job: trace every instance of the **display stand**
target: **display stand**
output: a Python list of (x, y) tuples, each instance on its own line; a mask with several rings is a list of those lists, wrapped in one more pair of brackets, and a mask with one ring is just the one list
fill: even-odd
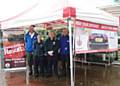
[[(111, 57), (111, 52), (109, 52), (106, 54), (102, 54), (102, 57), (94, 57), (94, 58), (98, 59), (96, 58), (101, 58), (103, 60), (99, 62), (98, 60), (98, 62), (92, 61), (87, 60), (87, 59), (89, 56), (85, 53), (83, 58), (81, 57), (77, 57), (73, 60), (76, 62), (81, 62), (82, 64), (86, 63), (84, 64), (96, 64), (100, 65), (109, 66), (113, 63), (112, 62), (114, 62), (114, 58), (116, 57), (112, 56)], [(91, 60), (92, 58), (93, 57), (90, 58)], [(106, 55), (108, 54), (108, 56)], [(113, 61), (111, 61), (111, 60), (112, 60)]]
[[(4, 40), (3, 36), (3, 32), (0, 28), (0, 72), (4, 74), (2, 74), (0, 75), (5, 76), (5, 73), (9, 72), (7, 73), (12, 72), (18, 72), (25, 71), (25, 73), (27, 68), (25, 67), (18, 67), (10, 68), (12, 67), (8, 68), (5, 68), (5, 63), (4, 59), (5, 61), (4, 56), (4, 45), (3, 47)], [(26, 82), (27, 84), (27, 80), (26, 78)], [(4, 78), (5, 77), (3, 77), (3, 78)]]

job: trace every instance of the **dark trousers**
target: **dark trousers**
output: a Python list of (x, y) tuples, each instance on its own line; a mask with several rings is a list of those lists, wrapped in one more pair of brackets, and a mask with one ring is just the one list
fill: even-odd
[(33, 73), (32, 64), (33, 66), (33, 54), (28, 52), (26, 53), (27, 59), (27, 60), (29, 68), (30, 73)]
[(69, 55), (61, 55), (61, 64), (62, 68), (61, 66), (62, 70), (61, 68), (62, 75), (69, 75), (70, 73), (70, 59)]
[(47, 68), (48, 72), (48, 75), (52, 76), (53, 74), (54, 72), (57, 77), (58, 75), (58, 68), (57, 57), (55, 56), (49, 56), (48, 54), (47, 58), (48, 64)]
[(36, 56), (38, 55), (34, 56), (34, 70), (35, 74), (39, 74), (40, 73), (43, 77), (45, 75), (46, 69), (46, 58), (43, 56)]
[(39, 70), (40, 58), (36, 55), (34, 55), (34, 74), (36, 74), (34, 75), (39, 74)]

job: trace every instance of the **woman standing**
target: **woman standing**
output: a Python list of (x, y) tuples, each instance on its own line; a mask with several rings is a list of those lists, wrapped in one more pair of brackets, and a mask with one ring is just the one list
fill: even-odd
[[(59, 59), (57, 57), (58, 57), (58, 49), (59, 49), (59, 43), (58, 40), (56, 38), (55, 32), (53, 32), (53, 31), (49, 32), (49, 34), (48, 34), (49, 36), (48, 39), (45, 41), (45, 51), (47, 56), (48, 65), (47, 65), (47, 72), (48, 72), (48, 76), (52, 76), (53, 75), (53, 71), (57, 77), (58, 76), (58, 67), (57, 67), (58, 65), (57, 65), (57, 60)], [(54, 68), (52, 69), (52, 68)], [(55, 69), (53, 70), (53, 69)]]

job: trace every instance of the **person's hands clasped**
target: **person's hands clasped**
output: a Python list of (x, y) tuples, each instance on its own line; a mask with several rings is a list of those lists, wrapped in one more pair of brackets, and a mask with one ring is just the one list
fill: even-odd
[(53, 51), (48, 51), (48, 55), (53, 56)]

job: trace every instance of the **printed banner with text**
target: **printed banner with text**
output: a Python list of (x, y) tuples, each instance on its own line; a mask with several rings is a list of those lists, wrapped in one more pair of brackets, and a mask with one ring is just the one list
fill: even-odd
[(75, 49), (76, 53), (85, 53), (100, 52), (109, 52), (116, 51), (118, 48), (118, 43), (117, 32), (117, 28), (118, 27), (105, 25), (93, 23), (84, 21), (77, 21), (76, 24), (77, 26), (75, 32)]
[(7, 68), (12, 68), (21, 67), (25, 67), (25, 52), (24, 37), (24, 31), (18, 28), (13, 28), (5, 30), (3, 32), (3, 40), (4, 54), (4, 67)]

